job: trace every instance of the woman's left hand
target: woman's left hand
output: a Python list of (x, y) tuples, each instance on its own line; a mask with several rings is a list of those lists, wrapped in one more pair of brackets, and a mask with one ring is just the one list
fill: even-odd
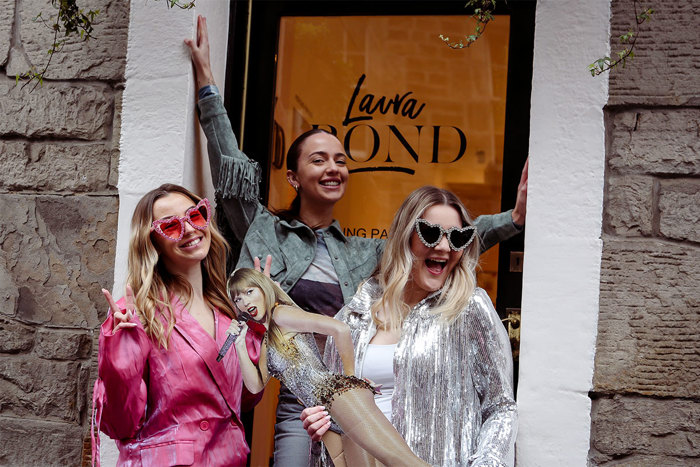
[(512, 212), (512, 217), (513, 221), (516, 225), (521, 227), (525, 225), (526, 211), (527, 195), (528, 173), (529, 157), (528, 157), (521, 174), (521, 178), (518, 187), (515, 207)]
[(254, 269), (259, 272), (262, 272), (265, 276), (270, 277), (270, 271), (271, 267), (272, 259), (271, 255), (267, 255), (265, 262), (264, 270), (263, 268), (261, 271), (261, 259), (256, 256), (254, 259)]

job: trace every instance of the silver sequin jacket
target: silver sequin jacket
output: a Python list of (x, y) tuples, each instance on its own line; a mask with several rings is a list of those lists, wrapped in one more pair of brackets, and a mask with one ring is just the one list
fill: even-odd
[[(431, 308), (437, 303), (439, 290), (414, 306), (405, 320), (394, 356), (395, 389), (392, 400), (392, 422), (416, 455), (432, 465), (447, 466), (502, 466), (512, 464), (512, 455), (517, 427), (517, 417), (512, 385), (512, 357), (508, 337), (489, 297), (483, 289), (477, 288), (463, 311), (450, 323), (431, 313)], [(355, 296), (335, 317), (351, 326), (355, 355), (355, 369), (362, 369), (368, 343), (377, 331), (370, 314), (370, 307), (383, 292), (374, 278), (363, 283)], [(329, 370), (341, 371), (343, 365), (330, 337), (324, 355)]]

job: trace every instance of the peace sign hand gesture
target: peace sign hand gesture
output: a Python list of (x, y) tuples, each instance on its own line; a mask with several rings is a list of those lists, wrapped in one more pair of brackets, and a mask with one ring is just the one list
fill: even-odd
[(127, 285), (125, 299), (126, 311), (124, 314), (114, 300), (110, 293), (105, 289), (101, 290), (109, 304), (113, 317), (113, 328), (112, 333), (114, 334), (119, 330), (123, 328), (132, 328), (137, 326), (137, 324), (134, 320), (134, 295), (133, 290), (130, 285)]

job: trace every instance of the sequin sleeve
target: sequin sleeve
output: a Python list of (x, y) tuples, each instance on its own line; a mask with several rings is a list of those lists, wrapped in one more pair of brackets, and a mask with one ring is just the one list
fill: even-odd
[[(366, 340), (372, 337), (366, 332), (371, 326), (371, 318), (370, 307), (373, 302), (382, 293), (375, 280), (371, 278), (359, 285), (358, 290), (351, 300), (335, 315), (335, 319), (343, 322), (349, 325), (351, 332), (351, 337), (355, 350), (355, 368), (359, 375), (361, 375), (361, 362), (364, 357), (363, 352), (358, 350), (358, 341), (362, 337)], [(324, 362), (329, 369), (333, 372), (342, 373), (342, 361), (338, 352), (333, 338), (329, 336), (326, 343), (324, 354)]]
[[(332, 336), (328, 336), (324, 350), (323, 360), (325, 365), (331, 372), (338, 373), (342, 372), (342, 361)], [(347, 317), (349, 312), (348, 307), (350, 303), (341, 309), (335, 316), (335, 319), (347, 323)]]
[(512, 355), (507, 334), (496, 312), (490, 299), (484, 290), (477, 289), (472, 299), (472, 304), (466, 317), (469, 342), (468, 350), (472, 364), (471, 373), (476, 392), (480, 400), (482, 424), (477, 437), (477, 446), (475, 451), (469, 458), (469, 466), (500, 466), (509, 465), (517, 429), (517, 420), (516, 405), (513, 394), (512, 371)]

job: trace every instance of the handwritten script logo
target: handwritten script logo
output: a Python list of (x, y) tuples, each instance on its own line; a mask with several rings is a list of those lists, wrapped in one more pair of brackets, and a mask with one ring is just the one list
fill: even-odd
[(360, 101), (358, 107), (358, 111), (368, 115), (352, 117), (350, 116), (363, 83), (367, 75), (361, 74), (348, 105), (345, 117), (342, 123), (344, 127), (354, 122), (370, 120), (374, 118), (372, 116), (378, 109), (381, 114), (387, 114), (390, 110), (396, 115), (400, 114), (411, 119), (417, 118), (425, 107), (425, 103), (422, 103), (416, 110), (417, 100), (413, 98), (405, 99), (414, 92), (409, 91), (400, 96), (397, 92), (395, 97), (387, 100), (386, 96), (382, 96), (374, 102), (375, 98), (374, 94), (369, 93), (363, 96)]
[[(422, 131), (426, 125), (402, 125), (401, 129), (396, 124), (372, 125), (375, 114), (386, 115), (390, 113), (409, 120), (416, 120), (426, 107), (426, 103), (422, 103), (409, 91), (401, 94), (397, 92), (393, 97), (379, 96), (361, 90), (367, 76), (363, 73), (359, 78), (349, 101), (341, 128), (345, 133), (343, 137), (335, 126), (330, 124), (312, 124), (313, 129), (324, 127), (343, 142), (345, 151), (351, 160), (363, 164), (373, 161), (382, 147), (386, 148), (385, 165), (360, 166), (353, 169), (349, 173), (385, 171), (405, 173), (411, 175), (415, 174), (415, 169), (408, 167), (395, 165), (391, 152), (392, 141), (396, 141), (406, 152), (415, 163), (419, 163), (422, 157), (419, 153)], [(429, 163), (440, 163), (439, 156), (440, 137), (447, 131), (454, 130), (459, 138), (459, 149), (456, 156), (449, 163), (454, 163), (461, 159), (466, 152), (467, 140), (465, 132), (455, 126), (432, 125), (432, 132), (423, 132), (423, 135), (432, 133), (432, 148)], [(364, 133), (371, 136), (373, 146), (364, 158), (352, 154), (350, 149), (353, 136)], [(418, 138), (418, 145), (412, 145), (405, 135), (407, 128), (415, 128)]]

